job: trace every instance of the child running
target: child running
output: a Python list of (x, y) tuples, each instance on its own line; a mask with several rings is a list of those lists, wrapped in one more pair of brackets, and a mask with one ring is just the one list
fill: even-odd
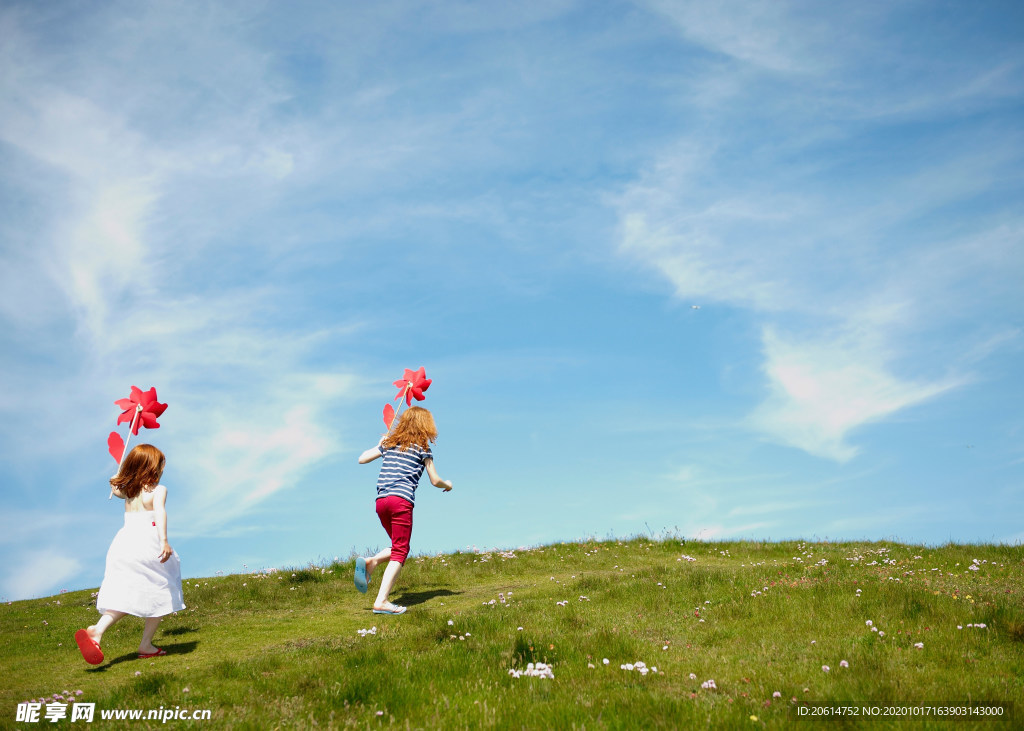
[(382, 563), (387, 562), (373, 609), (373, 613), (397, 615), (406, 612), (407, 608), (389, 602), (389, 595), (409, 553), (415, 495), (419, 480), (425, 468), (431, 483), (446, 492), (452, 490), (452, 483), (439, 477), (434, 465), (430, 444), (436, 440), (437, 430), (431, 413), (422, 407), (411, 407), (401, 417), (396, 428), (380, 440), (377, 446), (367, 450), (359, 456), (359, 464), (365, 464), (383, 456), (377, 484), (376, 511), (383, 526), (392, 542), (392, 546), (369, 558), (357, 557), (354, 581), (358, 591), (366, 593), (371, 573)]
[(165, 456), (155, 446), (144, 444), (135, 447), (125, 458), (117, 475), (110, 480), (115, 495), (125, 500), (125, 524), (116, 535), (107, 553), (104, 578), (95, 604), (102, 616), (96, 624), (76, 632), (75, 639), (85, 660), (91, 664), (101, 664), (104, 659), (100, 646), (103, 634), (111, 626), (128, 614), (146, 619), (138, 653), (140, 659), (166, 655), (165, 651), (152, 645), (152, 640), (163, 616), (184, 609), (180, 571), (180, 560), (167, 541), (166, 487), (159, 484), (165, 465)]

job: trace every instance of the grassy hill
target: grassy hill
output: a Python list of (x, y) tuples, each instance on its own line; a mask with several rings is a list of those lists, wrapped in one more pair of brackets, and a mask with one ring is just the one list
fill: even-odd
[[(156, 721), (102, 721), (100, 711), (116, 709), (209, 709), (209, 721), (170, 720), (165, 726), (204, 728), (638, 728), (771, 727), (837, 722), (852, 728), (1007, 728), (1024, 726), (1024, 547), (987, 545), (924, 547), (893, 543), (699, 542), (637, 540), (576, 542), (511, 551), (411, 558), (393, 598), (410, 609), (399, 618), (371, 614), (371, 593), (362, 596), (352, 587), (352, 562), (186, 581), (186, 610), (164, 620), (156, 640), (170, 655), (152, 660), (135, 659), (142, 621), (128, 617), (105, 634), (106, 663), (93, 669), (80, 658), (72, 632), (96, 620), (89, 590), (0, 606), (2, 678), (0, 727), (146, 728), (164, 726)], [(935, 716), (801, 718), (799, 708), (822, 702), (864, 706), (1004, 704), (1003, 716), (952, 718)], [(76, 701), (96, 703), (95, 722), (15, 723), (18, 702), (80, 691)], [(531, 663), (549, 664), (554, 678), (510, 675)]]

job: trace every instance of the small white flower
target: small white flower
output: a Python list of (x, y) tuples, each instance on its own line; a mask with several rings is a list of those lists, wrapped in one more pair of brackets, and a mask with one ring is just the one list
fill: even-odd
[(550, 679), (554, 678), (553, 672), (550, 666), (543, 663), (528, 663), (526, 670), (521, 670), (509, 669), (509, 674), (516, 678), (526, 675), (528, 677), (536, 677)]
[(608, 658), (603, 658), (602, 662), (603, 662), (604, 665), (608, 665), (610, 661), (609, 660)]
[(830, 672), (830, 667), (827, 665), (823, 665), (822, 668), (823, 672)]
[(845, 668), (849, 667), (849, 663), (845, 660), (841, 660), (839, 666)]
[(694, 673), (690, 673), (688, 677), (692, 680), (696, 680), (697, 678), (697, 677)]
[(885, 632), (883, 631), (878, 631), (879, 637), (883, 637), (885, 636)]
[(773, 698), (781, 698), (781, 692), (777, 691), (773, 692)]
[(923, 642), (917, 642), (919, 643), (915, 643), (914, 646), (915, 648), (923, 650), (924, 645)]
[(450, 626), (452, 626), (454, 625), (454, 621), (452, 620), (448, 620), (447, 624)]
[(866, 624), (870, 628), (873, 624), (872, 620), (868, 620), (867, 619)]

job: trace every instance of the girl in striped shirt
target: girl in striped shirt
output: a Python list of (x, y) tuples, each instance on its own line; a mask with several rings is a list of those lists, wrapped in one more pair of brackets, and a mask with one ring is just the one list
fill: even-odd
[(377, 485), (376, 513), (393, 544), (370, 558), (358, 557), (356, 563), (354, 582), (360, 592), (366, 593), (371, 573), (382, 563), (387, 563), (373, 609), (373, 613), (398, 615), (406, 612), (406, 607), (397, 606), (389, 601), (389, 595), (409, 553), (415, 492), (421, 475), (425, 469), (432, 484), (446, 492), (452, 490), (452, 483), (439, 477), (434, 465), (430, 444), (436, 440), (437, 432), (431, 413), (422, 407), (411, 407), (403, 414), (394, 430), (382, 438), (377, 445), (361, 454), (359, 464), (366, 464), (378, 458), (383, 458)]

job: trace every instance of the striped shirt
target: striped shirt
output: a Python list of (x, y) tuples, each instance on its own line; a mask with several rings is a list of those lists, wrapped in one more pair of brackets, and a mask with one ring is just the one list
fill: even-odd
[(425, 451), (415, 445), (410, 445), (405, 452), (396, 447), (388, 448), (378, 447), (383, 459), (377, 483), (377, 498), (396, 495), (414, 504), (415, 491), (428, 459), (432, 459), (432, 453), (429, 448)]

